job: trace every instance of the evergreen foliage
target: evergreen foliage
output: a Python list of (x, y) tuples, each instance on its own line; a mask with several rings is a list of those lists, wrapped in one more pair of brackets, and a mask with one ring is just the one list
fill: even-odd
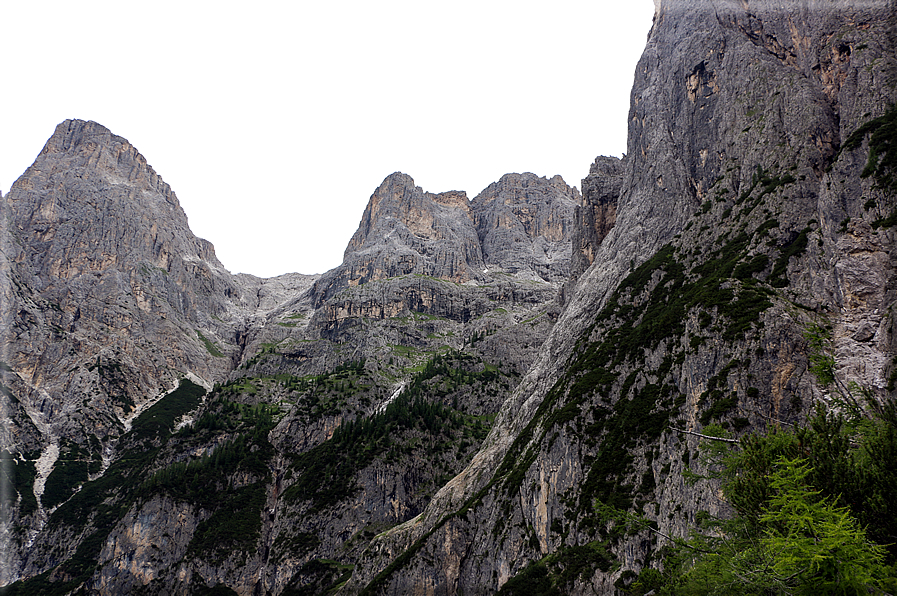
[[(469, 357), (455, 354), (455, 360), (446, 355), (435, 356), (412, 380), (399, 396), (373, 416), (346, 421), (335, 430), (331, 439), (296, 457), (291, 468), (299, 478), (282, 494), (287, 502), (310, 501), (311, 511), (318, 511), (331, 507), (352, 496), (358, 489), (355, 478), (358, 472), (380, 457), (386, 460), (398, 460), (411, 449), (408, 439), (402, 439), (403, 433), (414, 433), (423, 442), (419, 445), (431, 456), (454, 445), (458, 438), (469, 438), (468, 448), (480, 443), (489, 429), (479, 420), (442, 403), (441, 399), (459, 386), (485, 379), (494, 379), (500, 374), (487, 367), (481, 373), (471, 373), (456, 366), (457, 360)], [(430, 383), (438, 378), (440, 383)]]
[(177, 421), (180, 417), (195, 409), (199, 404), (206, 392), (204, 388), (184, 378), (176, 390), (167, 395), (145, 411), (133, 422), (130, 437), (135, 441), (160, 440), (172, 432)]
[(7, 449), (0, 449), (0, 482), (11, 488), (9, 492), (3, 492), (4, 501), (0, 502), (0, 511), (5, 515), (8, 508), (12, 506), (19, 498), (19, 515), (23, 517), (34, 513), (38, 507), (38, 503), (33, 491), (33, 486), (36, 476), (36, 467), (34, 461), (27, 459), (19, 462)]
[(187, 548), (187, 557), (203, 556), (210, 563), (219, 564), (229, 557), (239, 553), (245, 561), (246, 553), (254, 552), (260, 533), (265, 502), (265, 483), (257, 482), (229, 492), (215, 491), (215, 497), (219, 502), (213, 514), (199, 524)]
[(804, 331), (804, 336), (809, 346), (808, 356), (810, 363), (809, 370), (823, 387), (831, 385), (835, 380), (835, 358), (831, 355), (829, 347), (832, 332), (831, 328), (814, 323), (807, 326)]
[(847, 138), (840, 151), (851, 150), (859, 148), (864, 138), (869, 134), (869, 153), (867, 163), (860, 175), (864, 177), (874, 176), (879, 186), (892, 192), (897, 192), (897, 133), (897, 105), (894, 105), (884, 114), (863, 124)]
[(25, 581), (18, 581), (0, 590), (4, 596), (21, 595), (61, 596), (69, 593), (94, 572), (97, 558), (109, 534), (138, 498), (142, 478), (159, 453), (159, 446), (167, 442), (177, 419), (197, 406), (205, 393), (204, 389), (187, 380), (182, 380), (179, 387), (141, 414), (133, 423), (131, 432), (127, 435), (123, 452), (98, 479), (86, 483), (51, 514), (48, 524), (57, 527), (68, 526), (73, 533), (86, 533), (73, 554), (53, 569)]
[(41, 503), (47, 508), (52, 508), (60, 504), (70, 497), (83, 482), (87, 481), (90, 472), (98, 472), (99, 465), (98, 456), (92, 458), (86, 449), (72, 442), (63, 439), (61, 443), (61, 453), (46, 481)]
[(805, 427), (787, 431), (775, 429), (743, 438), (737, 448), (716, 447), (717, 477), (722, 479), (723, 493), (736, 512), (731, 520), (710, 520), (707, 528), (668, 550), (659, 595), (730, 594), (784, 595), (789, 594), (891, 594), (897, 587), (897, 523), (894, 510), (897, 494), (897, 468), (893, 458), (897, 453), (897, 405), (880, 406), (874, 419), (853, 419), (818, 410)]

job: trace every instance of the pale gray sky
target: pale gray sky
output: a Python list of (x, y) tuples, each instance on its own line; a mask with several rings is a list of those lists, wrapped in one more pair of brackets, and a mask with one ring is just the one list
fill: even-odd
[(177, 194), (195, 233), (213, 242), (220, 259), (229, 270), (271, 276), (287, 272), (319, 273), (338, 265), (372, 192), (387, 175), (402, 170), (426, 191), (466, 190), (470, 199), (505, 173), (530, 171), (542, 176), (560, 175), (577, 188), (595, 156), (625, 153), (629, 91), (653, 16), (653, 2), (456, 0), (448, 4), (423, 1), (241, 2), (156, 1), (148, 3), (69, 1), (5, 2), (0, 10), (0, 75), (4, 84), (0, 114), (0, 189), (5, 195), (14, 180), (30, 165), (58, 123), (70, 117), (97, 121), (131, 142)]

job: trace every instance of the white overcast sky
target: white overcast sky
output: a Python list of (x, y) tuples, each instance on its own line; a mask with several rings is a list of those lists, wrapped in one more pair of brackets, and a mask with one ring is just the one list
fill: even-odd
[(35, 158), (58, 123), (70, 117), (97, 121), (131, 142), (177, 194), (195, 234), (211, 241), (227, 269), (267, 277), (289, 272), (320, 273), (338, 265), (373, 190), (393, 171), (407, 172), (425, 191), (465, 190), (471, 199), (506, 172), (529, 172), (548, 177), (558, 174), (578, 188), (595, 156), (625, 153), (629, 95), (635, 68), (650, 29), (654, 8), (652, 0), (429, 1), (199, 2), (190, 0), (142, 2), (4, 1), (0, 10), (0, 189), (4, 194)]

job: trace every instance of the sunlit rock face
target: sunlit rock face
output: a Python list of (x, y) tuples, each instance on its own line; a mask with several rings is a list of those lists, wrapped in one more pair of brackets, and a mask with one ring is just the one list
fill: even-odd
[(559, 176), (549, 179), (527, 173), (523, 174), (508, 174), (482, 191), (470, 204), (481, 244), (486, 267), (549, 282), (564, 283), (570, 276), (571, 239), (574, 234), (573, 213), (580, 200), (579, 191), (568, 186)]
[(385, 179), (371, 197), (358, 228), (347, 247), (342, 265), (324, 275), (314, 289), (318, 302), (331, 298), (344, 289), (383, 279), (411, 275), (425, 276), (460, 283), (485, 282), (498, 271), (520, 278), (562, 284), (569, 276), (570, 246), (573, 229), (573, 210), (580, 201), (578, 190), (569, 187), (558, 175), (549, 180), (532, 174), (508, 174), (488, 187), (472, 201), (468, 201), (466, 193), (455, 191), (434, 194), (421, 190), (407, 174), (395, 173)]

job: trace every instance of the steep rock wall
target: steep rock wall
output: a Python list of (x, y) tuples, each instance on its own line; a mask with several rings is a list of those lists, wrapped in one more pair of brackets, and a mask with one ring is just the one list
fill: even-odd
[(563, 283), (570, 276), (571, 241), (574, 231), (572, 214), (575, 206), (581, 201), (576, 188), (569, 188), (558, 175), (549, 180), (530, 174), (507, 174), (481, 192), (470, 204), (482, 248), (486, 267), (556, 283)]

